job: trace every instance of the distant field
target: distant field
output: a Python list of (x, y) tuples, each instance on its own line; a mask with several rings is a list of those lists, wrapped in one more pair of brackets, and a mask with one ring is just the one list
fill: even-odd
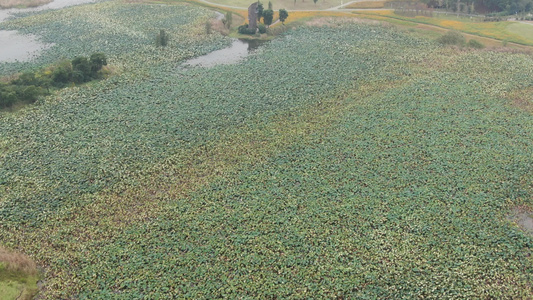
[(528, 24), (518, 23), (512, 23), (507, 26), (506, 30), (511, 33), (515, 34), (521, 37), (530, 41), (533, 41), (533, 23)]
[[(496, 51), (448, 48), (426, 38), (388, 26), (367, 24), (355, 19), (319, 19), (276, 37), (240, 63), (206, 69), (181, 67), (183, 60), (228, 46), (231, 40), (216, 33), (206, 34), (206, 22), (216, 16), (212, 11), (187, 4), (168, 6), (106, 2), (38, 14), (0, 24), (0, 28), (39, 35), (53, 46), (34, 62), (0, 64), (0, 74), (40, 67), (58, 59), (100, 51), (107, 54), (116, 75), (100, 82), (71, 87), (15, 113), (0, 112), (0, 245), (29, 255), (44, 269), (41, 299), (161, 299), (184, 298), (328, 299), (475, 298), (524, 299), (533, 294), (533, 237), (520, 229), (508, 216), (515, 210), (533, 211), (533, 118), (528, 100), (533, 84), (533, 56), (500, 49)], [(164, 28), (171, 37), (167, 48), (155, 48), (155, 35)]]
[(410, 17), (396, 14), (391, 10), (385, 10), (379, 11), (375, 11), (361, 12), (359, 11), (353, 13), (364, 17), (364, 15), (390, 18), (398, 20), (410, 21), (418, 23), (433, 25), (448, 29), (455, 30), (486, 37), (513, 42), (525, 45), (533, 45), (533, 38), (526, 24), (521, 24), (513, 22), (478, 22), (472, 21), (467, 18), (459, 18), (451, 14), (447, 16), (442, 14), (435, 14), (435, 17), (420, 16)]

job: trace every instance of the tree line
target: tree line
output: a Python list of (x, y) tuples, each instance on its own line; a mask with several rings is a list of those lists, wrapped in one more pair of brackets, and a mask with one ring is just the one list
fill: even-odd
[(20, 103), (34, 103), (40, 96), (44, 96), (50, 94), (51, 89), (57, 89), (62, 88), (71, 84), (81, 84), (101, 77), (101, 70), (107, 63), (107, 59), (104, 53), (94, 53), (89, 58), (80, 56), (70, 60), (65, 59), (50, 67), (36, 71), (28, 71), (21, 74), (16, 78), (6, 82), (0, 82), (0, 108), (7, 108)]
[(474, 13), (480, 13), (484, 14), (497, 13), (505, 14), (509, 15), (527, 13), (533, 11), (533, 0), (419, 0), (423, 3), (432, 8), (444, 8), (455, 12)]

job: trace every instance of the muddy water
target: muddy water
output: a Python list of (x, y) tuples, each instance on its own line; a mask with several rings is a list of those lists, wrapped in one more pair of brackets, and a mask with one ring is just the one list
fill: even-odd
[[(33, 57), (38, 56), (40, 52), (52, 46), (51, 44), (45, 44), (39, 41), (38, 36), (28, 35), (23, 35), (19, 34), (15, 31), (0, 30), (0, 62), (27, 61), (31, 60)], [(0, 23), (11, 17), (18, 13), (27, 12), (38, 11), (50, 9), (56, 9), (81, 4), (94, 2), (97, 0), (55, 0), (55, 1), (39, 7), (23, 9), (10, 9), (0, 10)]]
[(233, 64), (237, 63), (252, 53), (261, 45), (266, 41), (252, 40), (247, 40), (235, 39), (229, 47), (220, 50), (214, 51), (205, 55), (191, 59), (183, 63), (182, 66), (190, 66), (194, 67), (196, 66), (200, 67), (209, 68), (218, 65)]

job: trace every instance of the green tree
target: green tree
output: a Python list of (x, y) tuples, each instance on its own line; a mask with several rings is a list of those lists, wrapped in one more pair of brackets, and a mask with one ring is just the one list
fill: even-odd
[(11, 83), (18, 85), (38, 85), (38, 80), (37, 80), (34, 72), (24, 72), (24, 73), (20, 75), (17, 79), (13, 80), (13, 82)]
[(230, 29), (231, 28), (232, 20), (232, 12), (227, 12), (224, 19), (223, 18), (223, 23), (227, 29)]
[(212, 30), (212, 26), (210, 21), (208, 21), (210, 20), (206, 21), (205, 26), (206, 34), (211, 34)]
[(319, 1), (317, 0), (313, 0), (313, 1), (316, 7), (316, 3)]
[(72, 60), (71, 65), (72, 63), (72, 80), (77, 83), (82, 83), (91, 80), (92, 76), (91, 65), (89, 61), (86, 57), (77, 57)]
[(107, 65), (107, 58), (105, 54), (100, 52), (96, 52), (98, 53), (93, 53), (90, 57), (91, 70), (93, 78), (96, 78), (96, 74), (101, 70), (103, 66)]
[(52, 73), (52, 79), (55, 85), (64, 86), (65, 84), (70, 82), (72, 74), (72, 65), (70, 61), (65, 59), (58, 63), (58, 64), (55, 68)]
[(286, 9), (280, 9), (279, 12), (279, 20), (284, 24), (285, 21), (288, 17), (288, 13)]
[(268, 4), (268, 8), (269, 10), (273, 10), (273, 5), (271, 1), (269, 1)]
[(257, 9), (257, 21), (260, 22), (262, 17), (264, 16), (264, 8), (262, 3), (260, 2), (258, 2)]
[(16, 93), (13, 89), (13, 86), (0, 82), (0, 108), (5, 108), (10, 107), (17, 101), (17, 97)]
[(264, 10), (263, 13), (264, 24), (268, 26), (270, 26), (272, 24), (274, 12), (272, 10), (268, 9), (266, 10)]

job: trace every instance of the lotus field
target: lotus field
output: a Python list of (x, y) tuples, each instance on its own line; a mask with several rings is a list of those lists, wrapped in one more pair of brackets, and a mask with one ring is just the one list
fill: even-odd
[[(239, 63), (208, 68), (182, 66), (183, 60), (225, 47), (231, 40), (216, 33), (205, 34), (205, 21), (216, 16), (212, 11), (184, 4), (166, 6), (105, 2), (24, 16), (0, 24), (0, 29), (18, 30), (41, 36), (43, 41), (55, 44), (32, 62), (0, 64), (1, 75), (47, 66), (60, 58), (104, 51), (114, 72), (108, 79), (70, 87), (16, 112), (0, 112), (0, 245), (30, 255), (43, 270), (43, 286), (39, 295), (44, 299), (163, 299), (176, 298), (199, 299), (228, 298), (256, 299), (463, 298), (527, 298), (533, 295), (533, 238), (508, 218), (512, 209), (533, 207), (533, 115), (516, 100), (530, 97), (533, 90), (533, 57), (528, 54), (448, 48), (391, 27), (361, 23), (348, 19), (330, 19), (321, 26), (301, 26), (273, 39)], [(171, 38), (167, 47), (156, 48), (155, 37), (164, 28)]]

